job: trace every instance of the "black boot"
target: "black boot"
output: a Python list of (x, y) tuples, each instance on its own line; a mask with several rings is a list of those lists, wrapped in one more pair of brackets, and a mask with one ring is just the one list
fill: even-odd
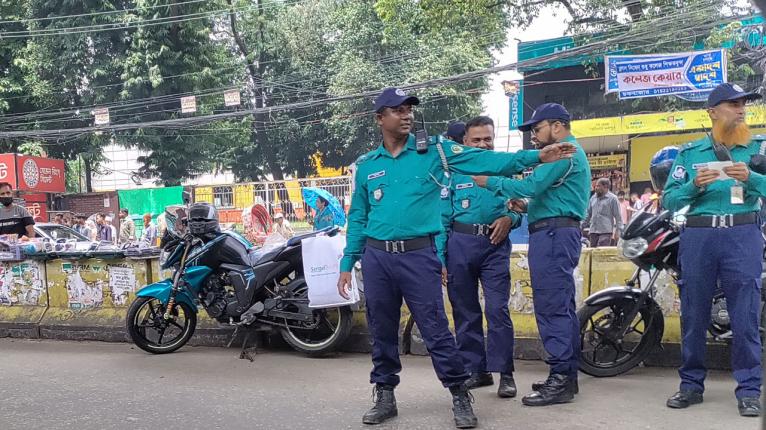
[(373, 390), (373, 398), (374, 406), (363, 415), (363, 424), (379, 424), (390, 418), (397, 416), (398, 413), (394, 393), (394, 387), (385, 385), (376, 385)]
[(703, 403), (703, 394), (699, 392), (692, 391), (686, 390), (682, 390), (677, 392), (667, 400), (666, 404), (669, 408), (678, 409), (683, 409), (695, 404)]
[(745, 397), (738, 400), (738, 410), (740, 415), (744, 417), (759, 417), (761, 414), (761, 403), (759, 397)]
[[(576, 378), (569, 378), (570, 382), (570, 388), (574, 395), (579, 393), (579, 388), (578, 379)], [(534, 391), (538, 391), (545, 383), (545, 381), (537, 381), (532, 384), (532, 390)]]
[(456, 428), (461, 429), (475, 428), (478, 421), (473, 411), (471, 403), (473, 402), (473, 398), (464, 384), (463, 385), (450, 387), (450, 391), (452, 395), (453, 411)]
[(493, 386), (494, 382), (492, 374), (488, 372), (476, 372), (471, 374), (469, 379), (464, 382), (468, 390), (474, 389), (480, 387), (489, 386)]
[(569, 379), (566, 375), (556, 374), (551, 374), (542, 386), (537, 390), (523, 397), (522, 404), (529, 406), (544, 406), (561, 403), (565, 403), (571, 401), (574, 397), (574, 393), (570, 385)]
[(516, 397), (517, 393), (517, 389), (514, 378), (512, 373), (505, 374), (501, 374), (499, 385), (497, 393), (499, 397), (504, 398), (511, 398)]

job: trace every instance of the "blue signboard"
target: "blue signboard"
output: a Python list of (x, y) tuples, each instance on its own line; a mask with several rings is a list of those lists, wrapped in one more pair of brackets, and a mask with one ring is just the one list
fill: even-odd
[(506, 95), (509, 97), (509, 130), (517, 130), (519, 126), (523, 123), (523, 83), (522, 79), (517, 81), (507, 81), (503, 82)]
[(725, 49), (661, 55), (622, 55), (605, 57), (606, 80), (606, 93), (618, 92), (620, 99), (628, 99), (692, 93), (707, 91), (727, 81), (727, 59)]

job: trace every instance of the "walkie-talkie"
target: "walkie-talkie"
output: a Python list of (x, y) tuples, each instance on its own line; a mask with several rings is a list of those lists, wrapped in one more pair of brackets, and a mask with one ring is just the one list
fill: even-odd
[(709, 138), (712, 143), (715, 156), (718, 161), (732, 161), (730, 150), (724, 145), (720, 143), (716, 142), (709, 130), (703, 126), (705, 132)]
[(426, 125), (425, 121), (423, 117), (421, 117), (422, 129), (416, 131), (415, 135), (416, 137), (416, 149), (418, 154), (425, 154), (428, 150), (428, 134), (426, 129)]

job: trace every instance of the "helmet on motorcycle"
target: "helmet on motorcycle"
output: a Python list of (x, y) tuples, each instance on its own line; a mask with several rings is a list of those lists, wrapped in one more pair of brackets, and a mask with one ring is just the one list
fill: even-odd
[(188, 219), (188, 224), (189, 232), (196, 236), (203, 236), (214, 235), (220, 232), (218, 216), (215, 206), (209, 203), (196, 203), (189, 206)]
[(667, 146), (655, 153), (650, 162), (650, 171), (651, 181), (654, 189), (658, 191), (662, 191), (666, 183), (673, 164), (679, 152), (678, 148), (674, 146)]

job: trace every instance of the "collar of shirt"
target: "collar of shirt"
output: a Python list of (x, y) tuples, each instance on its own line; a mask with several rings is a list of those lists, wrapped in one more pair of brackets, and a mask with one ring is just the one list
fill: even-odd
[[(395, 158), (388, 151), (382, 142), (377, 149), (373, 154), (373, 157), (377, 159), (382, 156), (390, 158)], [(402, 152), (399, 156), (405, 152), (403, 151), (415, 150), (416, 148), (415, 136), (413, 134), (409, 134), (407, 141), (404, 148)]]

